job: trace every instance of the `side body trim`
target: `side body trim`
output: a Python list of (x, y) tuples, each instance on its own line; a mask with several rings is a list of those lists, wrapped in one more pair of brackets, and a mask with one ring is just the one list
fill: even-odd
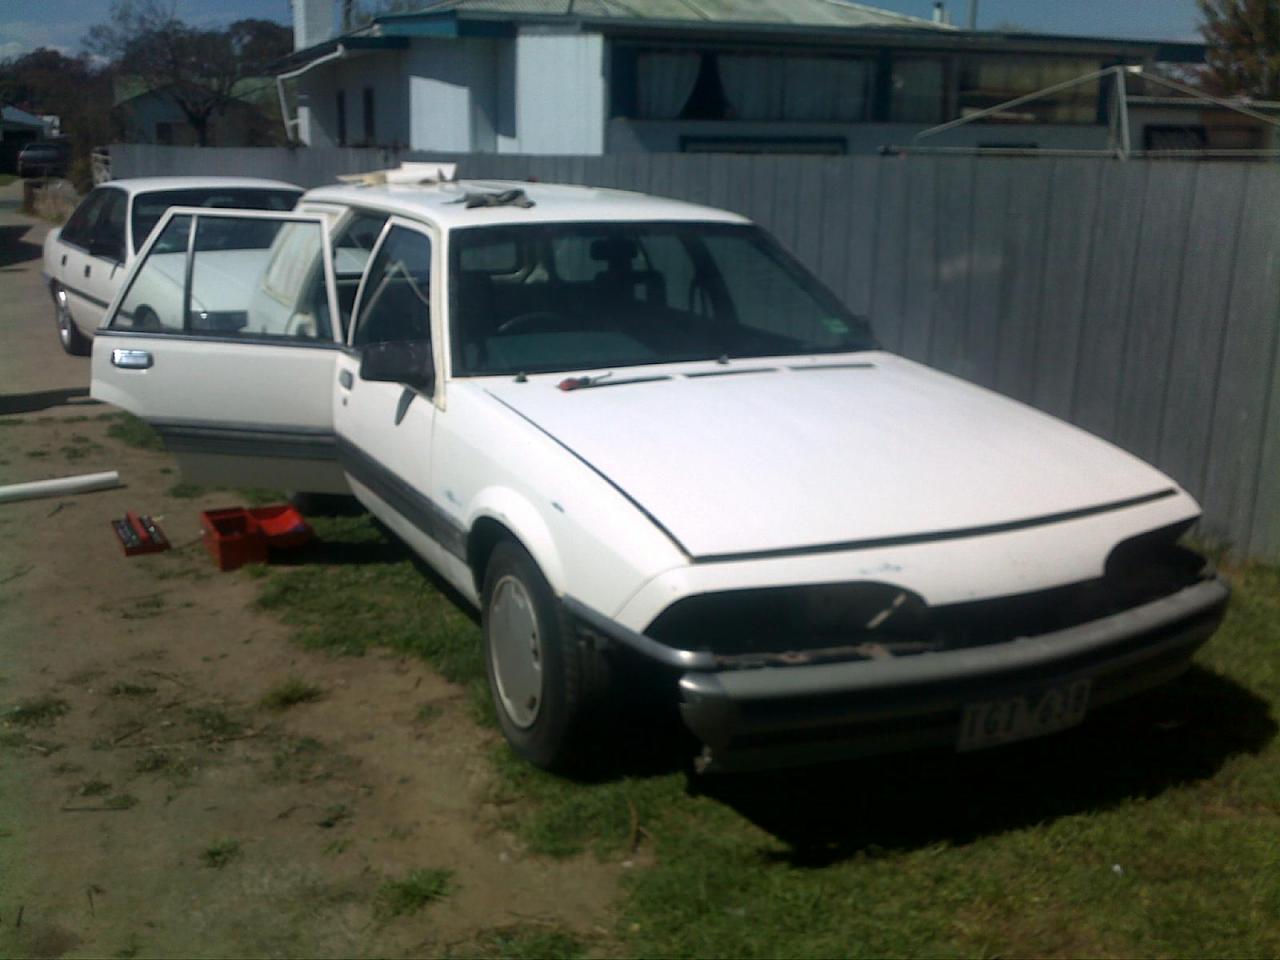
[(152, 420), (152, 424), (171, 452), (280, 459), (329, 461), (337, 459), (333, 433), (329, 430), (255, 424), (232, 424), (216, 422)]
[(337, 435), (335, 439), (338, 457), (343, 469), (416, 527), (458, 559), (466, 561), (467, 530), (437, 504), (345, 437)]

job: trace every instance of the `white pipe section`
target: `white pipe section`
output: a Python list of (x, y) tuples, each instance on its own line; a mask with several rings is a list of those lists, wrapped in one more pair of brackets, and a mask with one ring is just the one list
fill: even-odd
[(347, 51), (343, 44), (339, 43), (334, 51), (318, 58), (293, 71), (276, 76), (277, 91), (281, 113), (282, 121), (285, 127), (286, 136), (292, 138), (291, 129), (299, 125), (300, 120), (296, 117), (290, 118), (287, 107), (287, 100), (285, 90), (285, 81), (294, 79), (320, 65), (343, 57)]
[(119, 476), (117, 470), (98, 473), (81, 475), (0, 486), (0, 502), (9, 502), (46, 497), (88, 492), (116, 487), (120, 485)]

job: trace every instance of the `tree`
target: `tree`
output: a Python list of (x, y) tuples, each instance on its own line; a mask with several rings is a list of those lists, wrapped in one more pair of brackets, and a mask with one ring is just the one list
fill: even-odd
[(111, 108), (112, 80), (110, 70), (94, 64), (87, 55), (69, 57), (54, 49), (40, 48), (29, 53), (0, 63), (0, 102), (13, 105), (32, 113), (57, 115), (73, 148), (73, 176), (81, 186), (89, 174), (89, 155), (94, 147), (110, 141), (112, 135)]
[(237, 85), (244, 79), (265, 74), (271, 63), (286, 55), (292, 48), (292, 31), (269, 21), (252, 19), (237, 21), (225, 30), (202, 29), (188, 25), (176, 16), (174, 4), (155, 0), (117, 0), (113, 4), (110, 22), (92, 27), (85, 39), (86, 48), (113, 61), (121, 74), (137, 77), (152, 91), (164, 91), (180, 109), (194, 131), (199, 145), (208, 145), (211, 120), (234, 102)]
[(1257, 99), (1280, 100), (1280, 0), (1197, 0), (1205, 22), (1199, 27), (1207, 45), (1204, 85), (1213, 92), (1222, 95), (1246, 95)]

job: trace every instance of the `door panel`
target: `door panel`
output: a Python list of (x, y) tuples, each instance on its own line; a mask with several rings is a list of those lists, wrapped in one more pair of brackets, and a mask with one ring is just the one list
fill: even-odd
[(176, 209), (169, 211), (141, 253), (94, 344), (91, 395), (134, 413), (156, 427), (186, 476), (196, 482), (267, 486), (319, 492), (349, 492), (335, 458), (332, 409), (337, 346), (329, 326), (334, 301), (327, 240), (319, 218), (235, 210)]
[(357, 494), (374, 512), (402, 533), (406, 524), (416, 532), (409, 541), (438, 567), (448, 552), (459, 549), (460, 535), (443, 510), (428, 497), (431, 475), (430, 448), (436, 407), (429, 393), (405, 384), (367, 380), (360, 376), (360, 350), (369, 344), (399, 341), (431, 341), (432, 265), (433, 246), (430, 235), (417, 225), (392, 217), (368, 260), (369, 266), (360, 287), (351, 334), (352, 347), (337, 359), (334, 423), (341, 461)]

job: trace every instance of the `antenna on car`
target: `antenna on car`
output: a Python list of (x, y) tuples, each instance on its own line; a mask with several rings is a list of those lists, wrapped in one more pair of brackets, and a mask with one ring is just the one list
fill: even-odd
[(341, 182), (359, 186), (396, 185), (430, 185), (456, 181), (457, 163), (429, 162), (401, 162), (401, 167), (353, 174), (340, 175), (336, 178)]

